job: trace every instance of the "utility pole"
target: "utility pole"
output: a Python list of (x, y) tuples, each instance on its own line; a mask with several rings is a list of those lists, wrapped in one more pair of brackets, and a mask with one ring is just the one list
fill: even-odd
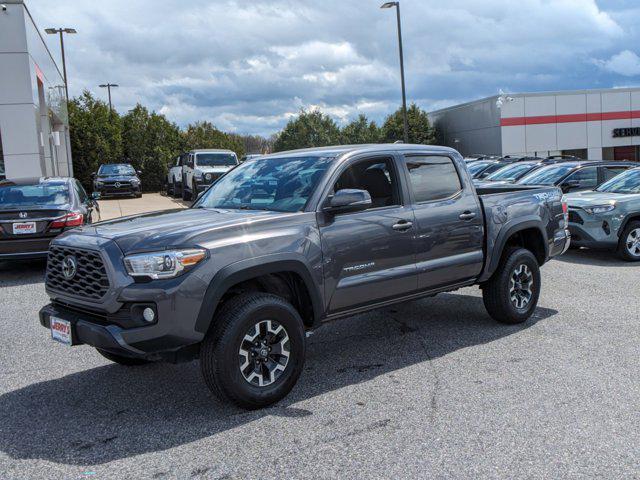
[(72, 28), (46, 28), (45, 31), (48, 34), (59, 34), (62, 60), (65, 91), (67, 101), (69, 100), (68, 87), (66, 64), (64, 44), (63, 33), (71, 34), (75, 34), (78, 32)]
[(120, 86), (118, 84), (106, 83), (107, 84), (102, 84), (98, 86), (102, 88), (107, 88), (108, 92), (108, 99), (109, 107), (110, 115), (113, 111), (112, 107), (111, 90), (112, 87), (115, 88)]

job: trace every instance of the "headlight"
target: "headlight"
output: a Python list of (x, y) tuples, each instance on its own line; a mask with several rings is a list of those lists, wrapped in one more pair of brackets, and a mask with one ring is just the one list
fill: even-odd
[(140, 184), (140, 180), (135, 178), (131, 180), (131, 184), (135, 186), (136, 186)]
[(128, 274), (133, 277), (148, 277), (154, 279), (159, 279), (172, 278), (192, 268), (200, 262), (206, 257), (206, 251), (203, 249), (185, 249), (183, 250), (171, 250), (156, 252), (130, 255), (125, 257), (124, 262)]
[(206, 175), (204, 176), (207, 181), (210, 181), (212, 178), (212, 174), (210, 173), (206, 173), (208, 174), (204, 174)]
[(585, 207), (584, 209), (587, 213), (592, 214), (596, 214), (605, 213), (611, 211), (615, 209), (615, 205), (608, 204), (610, 205), (602, 205), (590, 207)]
[(103, 182), (99, 180), (98, 179), (95, 183), (96, 186), (103, 186)]

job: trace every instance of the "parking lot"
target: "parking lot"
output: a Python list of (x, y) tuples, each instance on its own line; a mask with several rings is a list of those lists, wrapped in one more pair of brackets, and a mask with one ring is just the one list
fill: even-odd
[(472, 288), (391, 307), (328, 324), (310, 337), (305, 371), (291, 394), (275, 407), (251, 413), (218, 403), (207, 390), (196, 362), (176, 365), (158, 364), (129, 368), (109, 363), (88, 346), (69, 348), (52, 342), (49, 333), (38, 324), (37, 312), (47, 301), (43, 285), (44, 262), (0, 264), (0, 296), (3, 347), (0, 352), (0, 478), (448, 478), (556, 478), (579, 477), (632, 478), (640, 472), (640, 358), (638, 314), (638, 266), (619, 261), (607, 253), (573, 251), (543, 267), (543, 290), (536, 315), (523, 326), (499, 326), (486, 315), (478, 289)]

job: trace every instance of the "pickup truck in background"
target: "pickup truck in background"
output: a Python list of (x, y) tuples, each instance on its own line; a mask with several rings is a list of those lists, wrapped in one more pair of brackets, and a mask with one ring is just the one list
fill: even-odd
[(567, 210), (559, 188), (510, 185), (475, 189), (462, 157), (453, 149), (432, 146), (394, 144), (328, 147), (277, 153), (246, 161), (211, 186), (189, 209), (149, 213), (81, 227), (57, 237), (50, 247), (45, 286), (52, 302), (40, 311), (40, 324), (50, 329), (53, 338), (68, 345), (88, 344), (112, 361), (129, 366), (160, 360), (173, 362), (198, 358), (206, 384), (218, 397), (246, 408), (258, 408), (277, 402), (292, 389), (303, 369), (307, 334), (326, 321), (475, 284), (480, 286), (487, 311), (497, 321), (512, 324), (526, 321), (536, 309), (541, 286), (540, 265), (568, 249)]

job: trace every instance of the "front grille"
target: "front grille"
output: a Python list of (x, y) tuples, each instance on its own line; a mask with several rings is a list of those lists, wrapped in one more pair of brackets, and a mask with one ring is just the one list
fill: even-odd
[[(71, 295), (96, 300), (102, 299), (108, 291), (110, 284), (103, 260), (100, 254), (95, 251), (52, 245), (49, 250), (46, 275), (46, 286), (52, 290)], [(70, 279), (65, 277), (62, 270), (63, 260), (68, 256), (75, 257), (77, 264), (76, 274)]]
[[(132, 184), (128, 181), (121, 181), (117, 182), (105, 182), (102, 184), (106, 187), (113, 188), (129, 188)], [(118, 186), (116, 186), (116, 183), (118, 183)]]
[(577, 212), (569, 210), (569, 221), (570, 223), (581, 224), (581, 226), (584, 222), (582, 218)]

